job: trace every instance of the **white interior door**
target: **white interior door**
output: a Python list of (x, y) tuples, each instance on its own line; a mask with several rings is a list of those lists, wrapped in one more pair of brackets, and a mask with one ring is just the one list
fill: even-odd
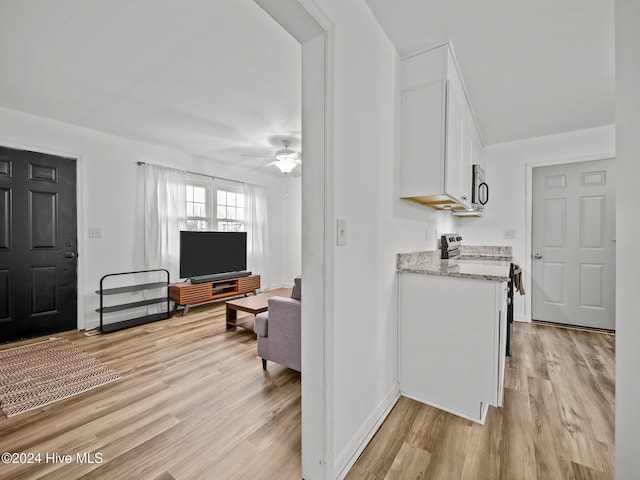
[(536, 168), (533, 169), (532, 288), (532, 319), (536, 320), (614, 330), (615, 324), (615, 209), (614, 160), (610, 159)]

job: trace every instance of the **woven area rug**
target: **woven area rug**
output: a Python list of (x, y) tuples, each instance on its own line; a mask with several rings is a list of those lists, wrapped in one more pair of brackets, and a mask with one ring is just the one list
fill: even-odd
[(8, 418), (24, 412), (67, 398), (117, 380), (121, 378), (117, 373), (101, 362), (81, 350), (68, 340), (57, 338), (46, 341), (13, 348), (0, 351), (0, 407)]

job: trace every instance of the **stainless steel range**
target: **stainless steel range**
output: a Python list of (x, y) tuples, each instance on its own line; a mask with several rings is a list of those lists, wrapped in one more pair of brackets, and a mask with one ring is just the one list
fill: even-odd
[(460, 257), (460, 247), (462, 242), (462, 238), (459, 234), (455, 233), (441, 235), (440, 243), (441, 255), (441, 259), (454, 259)]

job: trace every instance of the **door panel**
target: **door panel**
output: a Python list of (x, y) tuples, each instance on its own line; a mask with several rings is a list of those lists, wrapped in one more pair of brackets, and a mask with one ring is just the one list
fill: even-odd
[(55, 313), (57, 310), (56, 306), (57, 302), (56, 266), (42, 266), (32, 268), (32, 280), (31, 311), (31, 315), (40, 315), (46, 313)]
[(30, 191), (29, 208), (30, 228), (31, 248), (34, 249), (56, 248), (58, 240), (58, 218), (57, 193), (53, 192), (36, 192)]
[(544, 175), (544, 186), (545, 190), (560, 189), (564, 189), (566, 186), (566, 175)]
[(566, 233), (565, 229), (566, 219), (566, 198), (555, 198), (553, 199), (545, 199), (544, 234), (544, 246), (547, 248), (561, 248), (565, 247), (566, 239)]
[(0, 188), (0, 250), (6, 250), (10, 248), (11, 209), (11, 191), (6, 188)]
[(544, 298), (544, 302), (548, 304), (565, 305), (565, 284), (564, 280), (565, 276), (565, 267), (564, 263), (560, 263), (544, 262), (544, 278), (543, 282), (546, 287), (547, 296)]
[(596, 196), (592, 197), (581, 197), (581, 235), (580, 244), (582, 248), (604, 248), (604, 233), (606, 226), (606, 198), (603, 196)]
[(615, 330), (615, 234), (614, 215), (615, 209), (614, 160), (597, 161), (533, 168), (533, 203), (532, 318), (537, 320)]
[(57, 182), (57, 168), (43, 165), (29, 164), (29, 176), (30, 180), (36, 180), (55, 183)]
[[(77, 275), (76, 160), (50, 155), (0, 147), (0, 343), (73, 329), (77, 327)], [(67, 258), (67, 252), (72, 253), (71, 258)]]
[(604, 307), (604, 278), (605, 266), (601, 264), (582, 264), (580, 278), (580, 306), (586, 308), (597, 308), (602, 310)]
[(10, 274), (9, 270), (5, 269), (0, 271), (0, 330), (2, 327), (2, 321), (9, 319), (10, 305)]

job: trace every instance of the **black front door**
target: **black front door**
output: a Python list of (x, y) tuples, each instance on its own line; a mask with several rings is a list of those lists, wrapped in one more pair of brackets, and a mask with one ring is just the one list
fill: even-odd
[(64, 331), (76, 328), (77, 276), (76, 165), (76, 160), (45, 154), (0, 147), (0, 342), (6, 342)]

